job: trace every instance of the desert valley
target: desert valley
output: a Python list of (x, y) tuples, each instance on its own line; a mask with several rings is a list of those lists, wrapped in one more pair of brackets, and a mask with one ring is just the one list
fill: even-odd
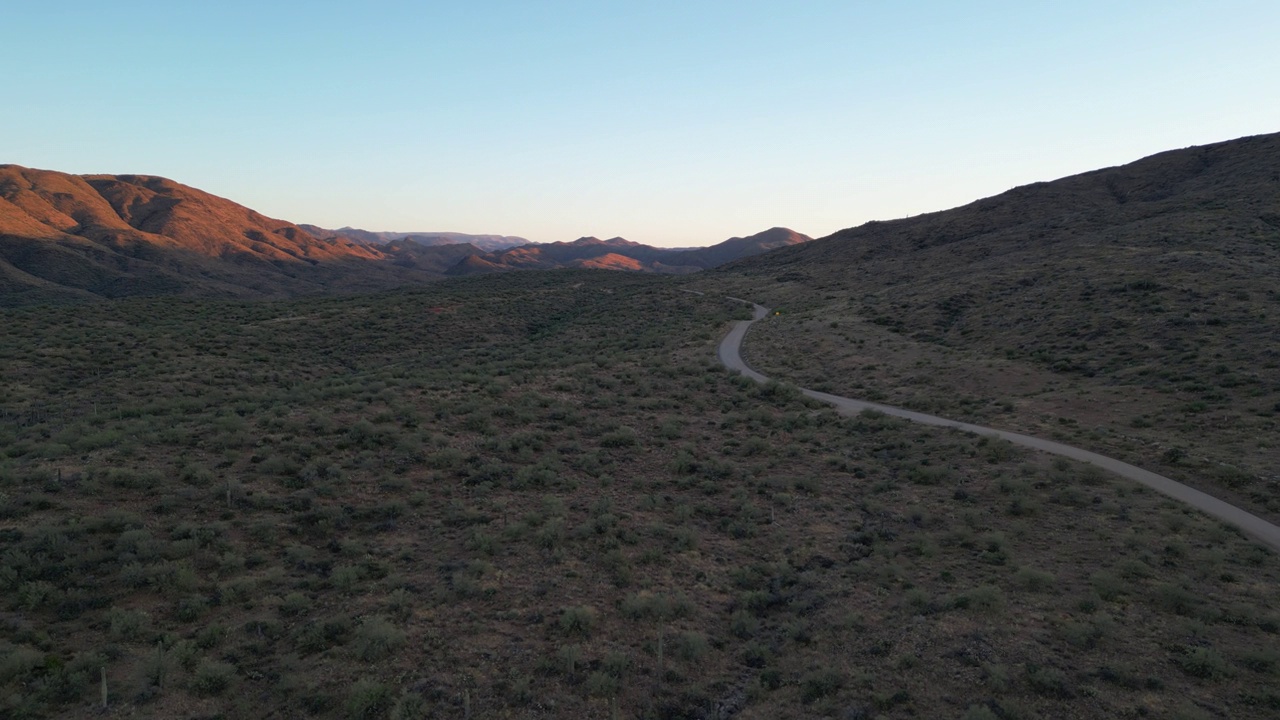
[[(909, 423), (877, 411), (841, 415), (801, 387), (1068, 443), (1172, 478), (1276, 525), (1280, 517), (1280, 133), (1164, 152), (1136, 162), (1012, 190), (953, 209), (854, 227), (817, 239), (780, 227), (701, 248), (661, 249), (616, 238), (533, 244), (518, 236), (336, 230), (278, 220), (173, 180), (143, 175), (81, 175), (0, 165), (0, 714), (6, 717), (629, 718), (1273, 718), (1280, 714), (1280, 554), (1257, 536), (1096, 466), (1023, 448), (983, 434)], [(745, 336), (742, 358), (772, 380), (759, 384), (720, 365), (716, 347), (751, 307), (736, 297), (770, 308)]]

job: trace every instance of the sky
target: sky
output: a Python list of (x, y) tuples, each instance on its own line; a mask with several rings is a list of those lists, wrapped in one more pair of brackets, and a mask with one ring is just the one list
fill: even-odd
[(0, 162), (68, 172), (162, 175), (291, 222), (390, 231), (448, 231), (521, 236), (538, 242), (617, 236), (658, 246), (698, 246), (782, 225), (816, 237), (864, 223), (941, 210), (1022, 185), (1136, 160), (1156, 152), (1280, 130), (1280, 4), (1272, 0), (984, 1), (530, 0), (508, 1), (126, 0), (0, 1), (0, 44), (9, 60), (0, 84)]

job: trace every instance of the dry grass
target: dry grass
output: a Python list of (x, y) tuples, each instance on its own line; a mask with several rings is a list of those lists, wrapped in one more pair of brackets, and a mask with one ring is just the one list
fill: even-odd
[(713, 366), (713, 348), (737, 307), (653, 278), (586, 272), (489, 277), (380, 296), (271, 304), (141, 302), (4, 313), (0, 530), (4, 712), (13, 717), (98, 717), (98, 669), (107, 668), (111, 716), (524, 717), (746, 717), (955, 716), (987, 710), (1001, 717), (1162, 715), (1186, 712), (1265, 718), (1276, 713), (1277, 558), (1216, 523), (1083, 467), (1021, 453), (988, 439), (913, 427), (872, 415), (848, 419), (803, 401), (787, 385), (754, 386)]

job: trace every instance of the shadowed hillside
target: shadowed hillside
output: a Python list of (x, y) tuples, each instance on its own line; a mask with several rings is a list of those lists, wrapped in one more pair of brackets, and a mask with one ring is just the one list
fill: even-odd
[(0, 306), (53, 303), (100, 298), (165, 295), (240, 298), (284, 297), (304, 294), (374, 291), (461, 275), (521, 269), (590, 268), (679, 274), (693, 272), (790, 244), (808, 241), (807, 237), (782, 228), (696, 250), (668, 250), (615, 239), (582, 238), (571, 243), (524, 244), (520, 237), (443, 233), (376, 233), (349, 228), (334, 231), (272, 219), (238, 204), (164, 178), (138, 175), (75, 175), (0, 164)]
[(310, 293), (378, 290), (437, 278), (469, 250), (456, 246), (434, 248), (419, 244), (376, 248), (341, 237), (319, 239), (297, 225), (267, 217), (235, 203), (164, 178), (134, 175), (76, 175), (0, 165), (0, 306), (143, 295), (190, 295), (224, 297), (275, 297)]
[(1267, 135), (1163, 153), (1123, 166), (1023, 187), (952, 210), (844, 230), (827, 238), (730, 265), (717, 274), (726, 287), (784, 310), (748, 339), (747, 358), (767, 374), (846, 394), (1070, 440), (1118, 454), (1280, 518), (1280, 445), (1275, 442), (1280, 404), (1280, 135)]

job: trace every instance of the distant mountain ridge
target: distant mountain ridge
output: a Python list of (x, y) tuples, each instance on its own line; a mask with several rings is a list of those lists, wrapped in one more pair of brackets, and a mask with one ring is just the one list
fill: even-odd
[(608, 241), (586, 238), (570, 243), (533, 244), (520, 237), (453, 233), (375, 233), (349, 228), (336, 231), (270, 218), (234, 202), (165, 178), (145, 175), (79, 175), (0, 164), (0, 306), (156, 295), (239, 298), (265, 298), (339, 292), (367, 292), (438, 280), (447, 276), (518, 269), (571, 267), (671, 273), (692, 272), (721, 261), (806, 237), (776, 229), (747, 239), (738, 238), (710, 248), (677, 251), (650, 247), (616, 238)]
[(779, 248), (809, 242), (811, 238), (786, 228), (776, 227), (748, 237), (736, 237), (706, 248), (688, 249), (664, 249), (641, 244), (618, 237), (605, 240), (593, 237), (584, 237), (574, 241), (521, 246), (464, 258), (448, 272), (452, 275), (569, 267), (597, 267), (669, 274), (679, 274), (695, 272)]
[[(284, 297), (314, 293), (371, 291), (438, 279), (464, 253), (481, 251), (473, 246), (434, 250), (418, 245), (411, 254), (364, 244), (342, 237), (319, 238), (294, 223), (270, 218), (231, 201), (164, 178), (144, 175), (77, 175), (0, 164), (0, 305), (8, 305), (144, 295), (180, 295), (209, 297)], [(430, 262), (432, 252), (441, 258)]]
[(469, 244), (483, 251), (494, 251), (512, 247), (534, 243), (522, 237), (487, 234), (472, 234), (452, 232), (397, 232), (371, 231), (349, 227), (330, 229), (308, 224), (299, 225), (317, 238), (332, 238), (343, 237), (359, 243), (370, 245), (383, 245), (402, 240), (409, 240), (425, 246)]

